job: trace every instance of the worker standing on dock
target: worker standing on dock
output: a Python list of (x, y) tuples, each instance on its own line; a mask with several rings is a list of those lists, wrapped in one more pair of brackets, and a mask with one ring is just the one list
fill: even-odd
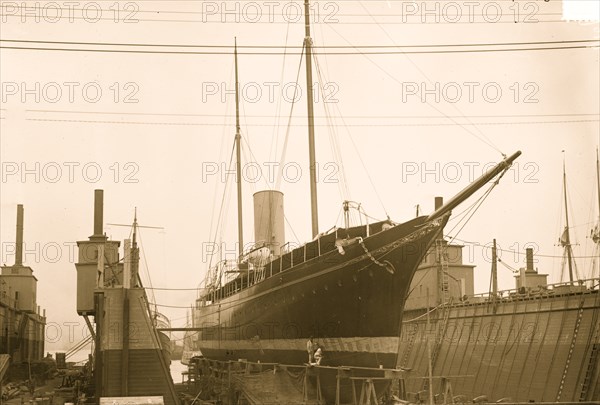
[(322, 348), (319, 344), (317, 347), (317, 349), (314, 354), (315, 363), (316, 365), (320, 365), (323, 356), (322, 353)]
[(314, 362), (315, 344), (313, 341), (313, 336), (310, 336), (308, 341), (307, 342), (308, 362), (308, 364), (312, 364)]

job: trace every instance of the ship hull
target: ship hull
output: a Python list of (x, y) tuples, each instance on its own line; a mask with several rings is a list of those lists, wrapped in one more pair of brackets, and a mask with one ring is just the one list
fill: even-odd
[[(499, 300), (496, 304), (489, 302), (469, 302), (443, 307), (430, 314), (432, 364), (433, 376), (449, 376), (455, 395), (464, 395), (469, 400), (484, 394), (491, 402), (507, 398), (514, 402), (570, 402), (600, 400), (600, 293), (598, 288), (576, 292), (577, 286), (570, 290), (517, 295)], [(425, 317), (407, 312), (402, 331), (398, 366), (412, 369), (411, 376), (424, 377), (428, 372), (427, 326)], [(426, 388), (422, 379), (412, 378), (406, 380), (407, 391), (416, 393)], [(434, 380), (434, 392), (441, 391), (440, 380)]]
[[(266, 267), (267, 277), (260, 282), (216, 302), (199, 304), (194, 313), (194, 327), (199, 330), (196, 346), (205, 357), (218, 360), (245, 360), (289, 364), (302, 364), (308, 361), (306, 346), (307, 339), (311, 336), (323, 347), (324, 359), (322, 364), (334, 366), (394, 367), (397, 359), (399, 331), (405, 299), (416, 268), (447, 220), (447, 216), (435, 221), (426, 222), (426, 217), (421, 217), (376, 233), (344, 248), (344, 255), (332, 243), (342, 235), (323, 236), (320, 255), (287, 268), (285, 256)], [(298, 262), (303, 253), (294, 251), (287, 260)], [(356, 229), (343, 235), (354, 239)]]

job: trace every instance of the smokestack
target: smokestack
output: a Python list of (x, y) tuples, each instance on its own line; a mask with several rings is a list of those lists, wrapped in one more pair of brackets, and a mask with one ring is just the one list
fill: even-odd
[(285, 241), (285, 224), (283, 202), (284, 195), (280, 191), (272, 190), (257, 191), (253, 196), (254, 203), (255, 243), (263, 243), (270, 249), (272, 254), (276, 256), (281, 255), (281, 249)]
[(435, 202), (434, 207), (435, 205), (435, 210), (437, 210), (443, 206), (443, 197), (438, 196), (436, 197), (435, 198)]
[(17, 207), (17, 212), (16, 235), (16, 247), (15, 266), (22, 266), (23, 260), (22, 254), (23, 250), (23, 224), (24, 212), (23, 205), (19, 204)]
[(94, 211), (94, 236), (103, 236), (103, 190), (95, 190)]
[(526, 248), (526, 270), (530, 272), (532, 272), (534, 271), (533, 260), (533, 249), (531, 248)]

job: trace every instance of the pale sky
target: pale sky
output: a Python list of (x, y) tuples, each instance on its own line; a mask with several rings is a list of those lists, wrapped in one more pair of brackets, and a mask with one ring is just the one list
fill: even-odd
[[(312, 80), (325, 88), (315, 103), (317, 159), (323, 177), (319, 183), (320, 231), (334, 227), (344, 198), (360, 202), (370, 216), (403, 222), (413, 217), (418, 203), (424, 213), (432, 212), (434, 195), (450, 198), (481, 173), (481, 167), (519, 149), (524, 153), (458, 235), (452, 221), (446, 231), (460, 240), (486, 244), (497, 238), (504, 262), (515, 268), (524, 266), (523, 250), (529, 242), (535, 244), (539, 270), (559, 282), (562, 250), (556, 245), (563, 228), (562, 161), (565, 150), (574, 249), (580, 274), (589, 275), (593, 247), (588, 235), (598, 216), (594, 150), (599, 146), (599, 42), (537, 44), (541, 42), (598, 40), (598, 23), (562, 22), (560, 1), (480, 2), (476, 7), (460, 1), (453, 9), (445, 2), (429, 2), (432, 15), (404, 1), (345, 1), (313, 3), (313, 11), (319, 11), (313, 34), (315, 46), (347, 46), (317, 50), (324, 53), (347, 52), (351, 55), (318, 55)], [(4, 47), (109, 49), (175, 52), (224, 52), (228, 54), (159, 54), (1, 49), (2, 104), (0, 113), (2, 180), (0, 184), (2, 263), (14, 264), (9, 245), (14, 243), (16, 204), (25, 204), (26, 263), (38, 279), (38, 304), (47, 310), (49, 323), (79, 322), (78, 333), (85, 327), (75, 310), (76, 271), (68, 251), (74, 241), (87, 239), (93, 231), (93, 189), (105, 189), (105, 223), (131, 223), (135, 206), (140, 224), (166, 229), (141, 231), (142, 245), (154, 288), (195, 288), (208, 268), (202, 250), (214, 238), (210, 231), (219, 210), (223, 186), (220, 175), (228, 163), (234, 136), (233, 59), (230, 48), (133, 47), (114, 44), (232, 45), (236, 36), (239, 46), (301, 46), (304, 36), (302, 21), (281, 13), (297, 9), (286, 2), (227, 2), (233, 14), (224, 15), (223, 2), (171, 1), (61, 3), (63, 19), (45, 2), (28, 11), (3, 0), (1, 38), (7, 40), (109, 43), (113, 45), (52, 44), (1, 42)], [(268, 165), (280, 160), (299, 62), (299, 48), (290, 48), (284, 59), (281, 48), (242, 48), (238, 59), (242, 94), (241, 118), (246, 169), (261, 165), (268, 177)], [(303, 95), (295, 106), (286, 154), (288, 177), (284, 182), (287, 241), (310, 240), (305, 81), (303, 64), (299, 75)], [(481, 248), (468, 243), (464, 255), (476, 266), (476, 291), (488, 291), (490, 265)], [(195, 291), (155, 291), (157, 304), (189, 308), (195, 297)], [(252, 193), (267, 187), (264, 181), (244, 185), (245, 241), (252, 240)], [(455, 53), (416, 53), (403, 55), (398, 52), (556, 47), (595, 45), (597, 48)], [(235, 198), (230, 194), (223, 240), (230, 251), (235, 250)], [(161, 307), (176, 327), (185, 324), (186, 308)], [(119, 241), (129, 236), (129, 229), (104, 226), (108, 235)], [(500, 267), (500, 288), (515, 287), (511, 271)], [(412, 45), (481, 44), (477, 47), (411, 47)], [(71, 344), (66, 333), (49, 347), (66, 348)], [(342, 167), (350, 194), (340, 193)], [(100, 6), (103, 20), (91, 22)], [(454, 210), (458, 215), (477, 198)], [(277, 55), (251, 55), (247, 53), (273, 52)], [(375, 45), (406, 48), (368, 48)]]

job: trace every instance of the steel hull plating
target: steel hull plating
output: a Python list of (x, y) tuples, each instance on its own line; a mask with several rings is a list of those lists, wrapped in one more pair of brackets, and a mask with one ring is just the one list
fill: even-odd
[(322, 237), (319, 255), (310, 259), (310, 244), (291, 253), (287, 259), (291, 262), (287, 270), (285, 256), (267, 266), (265, 279), (227, 297), (207, 303), (199, 302), (194, 315), (194, 326), (199, 329), (196, 348), (206, 357), (219, 360), (236, 360), (241, 358), (253, 361), (299, 364), (308, 362), (306, 342), (310, 335), (322, 346), (325, 354), (323, 364), (374, 367), (395, 367), (397, 358), (399, 333), (405, 299), (416, 268), (447, 220), (447, 216), (433, 222), (421, 217), (385, 230), (375, 224), (371, 228), (373, 234), (344, 248), (344, 254), (340, 253), (333, 242), (340, 237), (355, 238), (360, 228), (340, 230), (338, 234)]
[[(491, 302), (478, 302), (458, 304), (438, 309), (431, 314), (432, 363), (434, 375), (460, 376), (453, 379), (452, 383), (455, 393), (465, 395), (468, 399), (483, 395), (494, 401), (505, 398), (520, 402), (559, 402), (600, 400), (600, 368), (598, 352), (600, 348), (600, 293), (598, 288), (581, 292), (560, 294), (556, 292), (533, 295), (524, 294), (501, 300), (495, 304)], [(421, 316), (415, 321), (405, 320), (402, 331), (399, 366), (411, 368), (414, 376), (426, 376), (428, 367), (426, 320)], [(416, 379), (410, 379), (406, 382), (409, 392), (417, 392), (423, 389), (423, 382)], [(439, 381), (435, 382), (435, 391), (439, 391)]]

